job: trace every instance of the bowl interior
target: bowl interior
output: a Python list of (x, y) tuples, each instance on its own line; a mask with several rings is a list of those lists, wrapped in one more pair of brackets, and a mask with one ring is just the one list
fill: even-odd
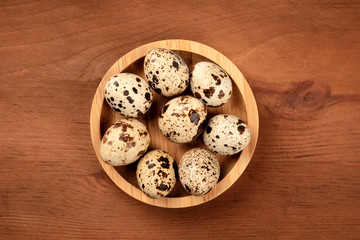
[[(165, 151), (172, 155), (178, 163), (184, 153), (191, 148), (198, 147), (206, 148), (202, 139), (202, 135), (190, 143), (184, 144), (173, 143), (164, 137), (161, 133), (158, 126), (158, 117), (162, 108), (171, 98), (167, 98), (158, 94), (153, 91), (154, 101), (149, 111), (138, 119), (146, 125), (150, 133), (151, 141), (148, 151), (156, 149), (160, 149)], [(233, 87), (232, 96), (228, 102), (222, 106), (217, 108), (207, 108), (208, 112), (207, 120), (218, 114), (223, 113), (235, 115), (247, 123), (247, 115), (245, 105), (241, 93), (233, 80)], [(114, 122), (124, 117), (112, 110), (112, 108), (107, 104), (104, 98), (102, 106), (100, 120), (100, 131), (101, 137)], [(219, 182), (229, 173), (239, 159), (241, 153), (230, 156), (224, 156), (217, 154), (216, 155), (221, 167), (221, 172)], [(136, 170), (137, 162), (126, 166), (115, 167), (116, 171), (127, 181), (135, 187), (139, 189), (136, 178)], [(174, 51), (182, 57), (189, 67), (191, 72), (193, 69), (195, 64), (201, 61), (212, 61), (200, 55), (185, 51)], [(121, 72), (135, 73), (145, 79), (143, 67), (144, 57), (142, 57), (132, 63), (125, 69)], [(168, 198), (173, 198), (187, 196), (189, 195), (182, 187), (178, 180), (175, 187), (167, 197)], [(182, 95), (192, 95), (189, 86)]]

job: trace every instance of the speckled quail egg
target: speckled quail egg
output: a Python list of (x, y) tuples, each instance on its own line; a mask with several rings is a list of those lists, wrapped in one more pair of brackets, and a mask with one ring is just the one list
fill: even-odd
[(150, 143), (150, 136), (148, 131), (146, 127), (143, 123), (136, 119), (121, 119), (112, 125), (105, 133), (102, 139), (100, 146), (100, 154), (102, 158), (105, 162), (114, 166), (119, 166), (126, 165), (132, 163), (140, 158), (146, 151)]
[(203, 138), (205, 145), (212, 151), (224, 155), (232, 155), (237, 153), (243, 150), (249, 143), (251, 138), (250, 134), (250, 130), (246, 124), (236, 116), (224, 114), (220, 114), (215, 116), (209, 120), (208, 124), (205, 131), (204, 130)]
[(218, 181), (220, 174), (220, 166), (218, 161), (215, 155), (208, 150), (200, 148), (193, 148), (186, 152), (182, 157), (179, 163), (179, 176), (182, 186), (191, 194), (198, 196), (203, 195), (207, 193), (215, 186)]
[(177, 169), (175, 160), (172, 156), (165, 152), (160, 150), (153, 150), (148, 153), (138, 162), (136, 174), (138, 184), (141, 190), (149, 196), (153, 198), (158, 198), (166, 196), (173, 188), (176, 182), (175, 168)]
[(163, 108), (158, 119), (159, 128), (163, 135), (171, 141), (178, 143), (185, 143), (190, 142), (200, 135), (204, 128), (206, 124), (207, 109), (201, 101), (191, 96), (180, 96), (169, 101)]
[(187, 87), (189, 83), (189, 68), (181, 57), (172, 51), (167, 49), (158, 48), (150, 51), (146, 56), (144, 62), (144, 67), (145, 75), (147, 79), (149, 84), (157, 93), (167, 97), (176, 96), (183, 92)]
[(121, 73), (113, 76), (106, 82), (105, 89), (105, 98), (108, 104), (116, 111), (125, 116), (130, 117), (136, 117), (141, 115), (147, 112), (152, 104), (153, 98), (152, 93), (146, 81), (140, 77), (134, 74), (128, 73)]
[(217, 107), (222, 105), (226, 103), (230, 99), (232, 92), (232, 82), (229, 76), (222, 68), (217, 65), (213, 63), (207, 62), (200, 62), (195, 65), (190, 82), (191, 90), (195, 97), (199, 99), (206, 105), (210, 107)]

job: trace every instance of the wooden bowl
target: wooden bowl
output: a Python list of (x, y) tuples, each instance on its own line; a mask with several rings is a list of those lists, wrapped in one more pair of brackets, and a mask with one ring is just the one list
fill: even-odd
[[(204, 203), (220, 195), (232, 185), (240, 176), (247, 166), (254, 152), (258, 137), (259, 124), (258, 113), (256, 102), (250, 87), (242, 74), (234, 64), (227, 58), (219, 52), (212, 48), (203, 44), (197, 42), (185, 40), (165, 40), (151, 43), (144, 45), (133, 50), (126, 54), (113, 64), (102, 79), (95, 94), (92, 105), (90, 119), (91, 138), (94, 149), (101, 166), (114, 183), (125, 192), (134, 198), (148, 204), (160, 207), (173, 208), (189, 207)], [(139, 188), (136, 179), (136, 170), (137, 162), (126, 166), (118, 167), (114, 167), (105, 163), (100, 157), (99, 148), (102, 137), (106, 131), (115, 121), (124, 117), (114, 111), (109, 107), (104, 98), (104, 89), (106, 81), (113, 75), (122, 72), (128, 72), (136, 74), (144, 78), (143, 64), (145, 55), (154, 48), (165, 48), (170, 49), (179, 54), (185, 61), (188, 65), (191, 72), (196, 63), (200, 61), (211, 61), (222, 67), (231, 77), (233, 81), (233, 93), (230, 101), (218, 108), (208, 108), (208, 120), (216, 114), (225, 113), (234, 115), (246, 122), (251, 130), (251, 140), (249, 144), (241, 153), (231, 156), (225, 156), (217, 155), (221, 168), (220, 178), (218, 183), (210, 192), (203, 196), (198, 197), (189, 195), (182, 187), (178, 179), (175, 187), (167, 197), (160, 199), (153, 199), (144, 194)], [(163, 97), (153, 91), (154, 101), (150, 109), (147, 114), (140, 118), (147, 126), (150, 133), (151, 139), (149, 150), (158, 149), (166, 151), (172, 155), (178, 162), (185, 151), (197, 146), (205, 148), (201, 136), (192, 142), (187, 144), (179, 144), (171, 142), (164, 137), (159, 130), (157, 121), (161, 109), (170, 98)], [(184, 94), (191, 95), (191, 92), (188, 87)]]

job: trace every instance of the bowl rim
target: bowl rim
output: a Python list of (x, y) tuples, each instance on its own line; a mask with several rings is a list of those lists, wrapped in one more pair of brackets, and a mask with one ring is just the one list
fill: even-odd
[[(90, 117), (90, 131), (93, 148), (100, 163), (103, 169), (114, 183), (127, 194), (140, 201), (157, 207), (174, 208), (181, 208), (195, 206), (209, 201), (220, 195), (234, 184), (237, 179), (241, 176), (249, 163), (254, 152), (258, 138), (259, 126), (259, 121), (258, 110), (255, 98), (248, 83), (236, 65), (221, 53), (213, 48), (201, 43), (192, 40), (176, 39), (169, 39), (148, 43), (132, 50), (124, 55), (117, 61), (113, 64), (103, 77), (96, 90), (92, 103)], [(158, 199), (154, 199), (149, 197), (122, 177), (113, 166), (106, 164), (101, 158), (99, 150), (96, 146), (100, 145), (101, 139), (100, 124), (101, 112), (103, 105), (105, 82), (113, 75), (121, 72), (127, 67), (139, 59), (145, 56), (148, 52), (155, 48), (164, 48), (181, 51), (191, 52), (203, 56), (217, 64), (225, 70), (231, 77), (241, 93), (245, 107), (247, 119), (247, 123), (251, 132), (251, 140), (247, 147), (243, 150), (235, 164), (223, 179), (217, 183), (215, 187), (208, 193), (203, 196), (166, 197)]]

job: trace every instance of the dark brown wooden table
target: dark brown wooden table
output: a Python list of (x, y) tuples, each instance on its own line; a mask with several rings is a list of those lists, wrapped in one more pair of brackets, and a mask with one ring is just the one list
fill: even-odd
[[(356, 1), (214, 1), (126, 1), (14, 1), (2, 0), (0, 4), (0, 181), (0, 239), (143, 239), (148, 238), (171, 239), (360, 239), (360, 3)], [(89, 118), (92, 99), (99, 81), (110, 66), (125, 53), (143, 44), (158, 40), (174, 38), (196, 40), (217, 49), (234, 62), (244, 74), (252, 88), (258, 103), (260, 118), (260, 132), (258, 145), (252, 160), (244, 173), (236, 183), (220, 197), (198, 207), (183, 209), (163, 209), (146, 205), (131, 198), (115, 186), (103, 171), (92, 149), (89, 130)]]

